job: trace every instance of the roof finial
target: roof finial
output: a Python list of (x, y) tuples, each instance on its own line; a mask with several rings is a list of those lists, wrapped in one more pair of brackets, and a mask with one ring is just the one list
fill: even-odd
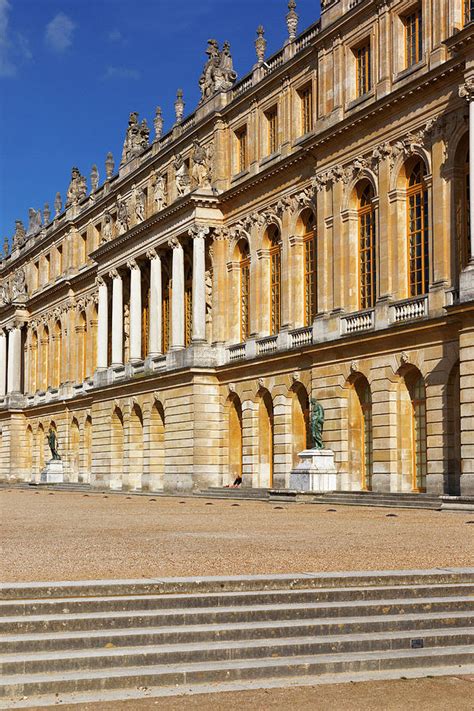
[(175, 107), (176, 120), (176, 124), (178, 124), (182, 121), (184, 110), (185, 105), (183, 99), (183, 90), (178, 88), (177, 94), (177, 98), (174, 105)]
[(290, 42), (294, 41), (296, 37), (298, 22), (298, 15), (295, 10), (296, 6), (296, 0), (289, 0), (288, 5), (289, 12), (286, 17), (287, 27), (288, 27), (289, 39)]
[(261, 24), (257, 29), (257, 38), (255, 41), (255, 46), (258, 63), (259, 65), (264, 62), (266, 46), (267, 46), (267, 42), (264, 36), (264, 28)]
[(162, 136), (163, 132), (163, 121), (162, 110), (160, 106), (157, 105), (154, 119), (155, 141), (159, 140)]

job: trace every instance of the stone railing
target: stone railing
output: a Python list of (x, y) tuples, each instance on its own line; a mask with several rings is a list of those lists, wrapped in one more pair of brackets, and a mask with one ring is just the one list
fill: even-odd
[(341, 316), (341, 335), (345, 335), (369, 330), (374, 328), (375, 322), (374, 309), (364, 311)]
[(261, 355), (273, 352), (277, 350), (277, 336), (275, 335), (273, 336), (269, 336), (261, 339), (257, 341), (257, 354)]
[(181, 131), (183, 132), (194, 126), (195, 122), (195, 114), (191, 114), (190, 116), (183, 121), (180, 125)]
[(295, 40), (295, 52), (297, 53), (305, 49), (319, 32), (320, 30), (320, 26), (319, 22), (310, 27)]
[(239, 96), (249, 89), (250, 89), (253, 83), (253, 74), (249, 74), (237, 83), (233, 88), (233, 98)]
[(298, 348), (312, 344), (313, 336), (312, 327), (305, 327), (303, 328), (296, 329), (290, 332), (290, 348)]
[(267, 74), (272, 72), (282, 65), (284, 62), (284, 50), (280, 50), (280, 51), (271, 57), (266, 61), (264, 65), (265, 73)]
[(428, 299), (426, 295), (408, 299), (395, 303), (390, 306), (390, 323), (397, 323), (422, 318), (428, 315)]
[(246, 355), (246, 347), (245, 343), (239, 343), (239, 344), (228, 346), (228, 361), (231, 362), (239, 360), (244, 359)]

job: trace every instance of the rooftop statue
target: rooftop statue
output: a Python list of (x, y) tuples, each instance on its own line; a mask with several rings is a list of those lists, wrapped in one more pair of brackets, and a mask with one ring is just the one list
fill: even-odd
[(104, 219), (102, 231), (102, 242), (106, 242), (112, 240), (112, 229), (113, 225), (112, 222), (112, 218), (108, 210), (105, 210), (104, 215)]
[(96, 164), (92, 166), (90, 178), (91, 182), (91, 189), (94, 193), (98, 188), (99, 184), (99, 172)]
[(129, 214), (128, 207), (126, 201), (119, 196), (118, 199), (117, 218), (118, 234), (121, 235), (128, 231), (129, 227)]
[(125, 164), (125, 163), (143, 152), (148, 147), (150, 131), (145, 118), (140, 124), (138, 121), (138, 112), (132, 112), (129, 117), (129, 121), (128, 125), (122, 153), (121, 165)]
[(188, 167), (181, 154), (177, 154), (174, 163), (175, 174), (176, 182), (176, 186), (178, 197), (182, 196), (189, 192), (190, 188), (190, 181)]
[(228, 42), (224, 43), (222, 50), (219, 50), (218, 42), (214, 39), (209, 39), (206, 52), (208, 58), (199, 82), (201, 90), (201, 103), (220, 91), (226, 91), (231, 88), (237, 77), (237, 75), (233, 68), (233, 63), (230, 51), (230, 46)]
[[(24, 242), (26, 238), (26, 234), (24, 226), (22, 220), (15, 220), (15, 232), (13, 238), (12, 244), (13, 248), (21, 247)], [(30, 218), (31, 221), (31, 215)]]
[[(42, 224), (42, 220), (41, 211), (29, 208), (29, 220), (27, 232), (26, 234), (28, 237), (38, 233), (41, 229)], [(15, 236), (17, 236), (17, 227), (21, 232), (22, 225), (21, 221), (16, 221), (16, 227)], [(18, 246), (15, 243), (15, 237), (14, 240), (14, 246)], [(21, 227), (19, 228), (19, 224)]]
[(62, 201), (61, 196), (59, 192), (57, 192), (55, 198), (54, 204), (55, 212), (55, 219), (61, 213), (62, 209)]
[(135, 215), (136, 223), (143, 222), (146, 218), (146, 197), (143, 188), (139, 187), (134, 189)]
[(21, 266), (14, 274), (12, 281), (11, 290), (11, 294), (12, 300), (22, 296), (26, 296), (27, 292), (26, 278), (26, 274), (25, 269)]
[(167, 189), (166, 180), (164, 176), (157, 172), (156, 171), (153, 187), (153, 198), (156, 206), (156, 210), (159, 212), (167, 206)]
[(45, 203), (44, 205), (43, 212), (43, 216), (44, 224), (45, 226), (49, 224), (50, 223), (51, 213), (49, 205), (49, 203)]
[(105, 165), (106, 177), (108, 181), (113, 175), (115, 166), (115, 164), (112, 152), (108, 152), (106, 158)]
[(68, 188), (67, 195), (66, 208), (72, 205), (76, 205), (87, 196), (87, 185), (85, 176), (81, 176), (79, 169), (73, 166), (71, 174), (71, 180)]
[(8, 237), (5, 237), (3, 247), (3, 253), (4, 257), (8, 256), (9, 252), (9, 242)]
[(213, 145), (211, 144), (206, 147), (201, 145), (199, 140), (196, 138), (193, 144), (193, 160), (192, 175), (193, 187), (198, 187), (207, 188), (211, 187), (212, 179)]

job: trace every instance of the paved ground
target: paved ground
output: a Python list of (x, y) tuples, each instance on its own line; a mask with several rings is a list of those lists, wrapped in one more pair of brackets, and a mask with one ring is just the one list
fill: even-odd
[(376, 509), (330, 505), (306, 505), (184, 498), (73, 493), (12, 489), (0, 491), (1, 548), (0, 555), (0, 578), (4, 581), (22, 581), (242, 574), (288, 572), (449, 567), (471, 565), (474, 539), (474, 515), (420, 510)]
[[(257, 711), (285, 711), (289, 708), (299, 711), (405, 711), (410, 708), (419, 711), (471, 711), (474, 707), (474, 678), (465, 676), (376, 682), (366, 682), (280, 689), (187, 696), (189, 697), (162, 698), (136, 701), (90, 704), (80, 704), (81, 711), (148, 711), (155, 709), (162, 711), (208, 711), (242, 711), (242, 709), (253, 709)], [(78, 711), (78, 705), (59, 705), (68, 711)]]

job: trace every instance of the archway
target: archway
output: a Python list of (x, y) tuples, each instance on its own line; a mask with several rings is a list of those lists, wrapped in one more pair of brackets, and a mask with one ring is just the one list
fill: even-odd
[(452, 369), (447, 384), (447, 444), (448, 448), (447, 465), (448, 465), (447, 478), (445, 482), (445, 492), (451, 495), (460, 495), (461, 491), (460, 476), (461, 478), (461, 446), (460, 423), (461, 410), (460, 407), (460, 367), (458, 362)]
[(163, 490), (164, 484), (165, 458), (165, 416), (164, 409), (161, 403), (156, 401), (151, 409), (150, 420), (149, 453), (149, 489), (153, 491)]
[(266, 389), (260, 397), (259, 408), (259, 487), (271, 487), (273, 483), (274, 445), (274, 414), (272, 398), (269, 392)]
[(38, 465), (38, 473), (40, 474), (43, 470), (45, 466), (45, 455), (46, 441), (44, 429), (43, 425), (40, 423), (37, 427), (35, 448), (37, 453), (36, 457)]
[(129, 423), (128, 454), (128, 487), (131, 489), (137, 489), (141, 488), (143, 469), (143, 417), (141, 409), (136, 403), (131, 410)]
[(228, 399), (228, 465), (229, 479), (228, 483), (232, 484), (236, 478), (243, 476), (242, 463), (243, 463), (242, 448), (243, 444), (242, 427), (242, 408), (240, 399), (235, 393)]
[(371, 490), (372, 486), (373, 460), (372, 398), (369, 384), (364, 375), (358, 374), (349, 381), (350, 388), (348, 402), (349, 448), (349, 476), (354, 488), (362, 490)]
[(292, 441), (293, 445), (292, 462), (293, 469), (299, 463), (298, 454), (310, 446), (309, 403), (309, 397), (305, 387), (300, 383), (292, 387)]
[(70, 451), (69, 456), (71, 475), (71, 481), (75, 482), (79, 482), (80, 458), (80, 429), (78, 420), (74, 417), (71, 423), (70, 438)]
[(123, 485), (124, 440), (124, 428), (123, 415), (120, 409), (116, 407), (113, 412), (111, 422), (111, 448), (110, 471), (110, 489), (120, 489)]
[(418, 492), (426, 491), (427, 459), (426, 403), (426, 392), (424, 380), (419, 370), (414, 365), (402, 370), (399, 388), (398, 433), (399, 447), (399, 460), (402, 490), (412, 490)]
[(25, 473), (28, 478), (34, 479), (33, 470), (33, 431), (31, 425), (28, 425), (26, 429), (25, 436)]
[(81, 480), (87, 483), (90, 482), (91, 473), (92, 465), (92, 420), (90, 416), (87, 416), (84, 426), (84, 463), (82, 475)]

